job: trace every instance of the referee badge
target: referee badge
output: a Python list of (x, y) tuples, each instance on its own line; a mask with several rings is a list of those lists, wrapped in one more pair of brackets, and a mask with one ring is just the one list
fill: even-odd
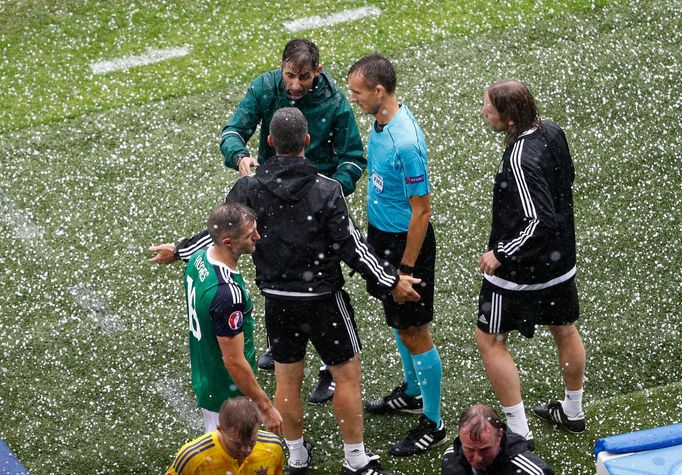
[(383, 191), (383, 178), (375, 172), (373, 172), (372, 175), (372, 183), (376, 191), (380, 193)]
[(228, 323), (230, 328), (233, 330), (238, 330), (241, 328), (243, 320), (243, 313), (240, 311), (236, 311), (231, 313), (228, 319)]
[(420, 183), (425, 181), (425, 175), (423, 174), (418, 176), (412, 177), (405, 177), (405, 183), (408, 184), (413, 184)]

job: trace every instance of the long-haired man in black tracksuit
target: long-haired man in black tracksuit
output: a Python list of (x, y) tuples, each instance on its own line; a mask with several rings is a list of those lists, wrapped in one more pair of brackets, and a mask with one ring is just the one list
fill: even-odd
[(548, 120), (540, 120), (533, 96), (522, 82), (506, 80), (495, 83), (486, 89), (482, 114), (491, 129), (505, 134), (505, 149), (495, 181), (493, 196), (493, 216), (488, 250), (480, 258), (479, 267), (484, 277), (479, 299), (478, 321), (475, 336), (491, 385), (501, 404), (510, 430), (531, 441), (533, 435), (529, 429), (521, 394), (519, 373), (507, 347), (507, 333), (515, 329), (528, 338), (533, 336), (535, 325), (547, 325), (556, 343), (565, 389), (565, 399), (534, 408), (537, 417), (576, 433), (585, 431), (585, 418), (582, 408), (583, 381), (585, 366), (585, 351), (580, 335), (574, 323), (579, 317), (578, 298), (575, 281), (576, 257), (572, 191), (574, 169), (565, 135), (558, 125)]

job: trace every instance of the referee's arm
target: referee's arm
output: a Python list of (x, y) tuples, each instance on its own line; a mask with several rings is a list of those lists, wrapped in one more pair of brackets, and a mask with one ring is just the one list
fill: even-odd
[(422, 196), (414, 195), (409, 198), (409, 202), (412, 209), (412, 212), (408, 228), (405, 249), (402, 256), (401, 263), (411, 267), (414, 267), (422, 246), (428, 227), (432, 212), (430, 193)]

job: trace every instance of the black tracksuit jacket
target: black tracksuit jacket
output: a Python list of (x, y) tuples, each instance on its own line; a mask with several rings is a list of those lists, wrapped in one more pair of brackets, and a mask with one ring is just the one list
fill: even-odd
[(555, 279), (566, 280), (575, 273), (576, 255), (572, 189), (575, 173), (565, 134), (556, 123), (544, 119), (543, 126), (523, 134), (512, 146), (506, 147), (495, 182), (493, 196), (493, 215), (488, 250), (492, 250), (501, 264), (492, 280), (487, 276), (488, 280), (497, 285), (505, 284), (510, 290), (524, 290), (524, 286), (541, 286)]
[[(506, 430), (500, 443), (500, 451), (489, 467), (476, 472), (477, 475), (554, 475), (555, 471), (539, 457), (527, 448), (527, 441), (513, 432)], [(446, 450), (441, 461), (441, 475), (473, 475), (474, 471), (464, 455), (459, 437), (457, 437), (451, 447)]]
[[(397, 272), (390, 264), (377, 256), (353, 223), (339, 183), (318, 173), (317, 169), (304, 158), (275, 156), (269, 159), (258, 168), (255, 175), (240, 178), (229, 192), (225, 201), (242, 203), (254, 209), (257, 216), (257, 229), (262, 238), (257, 243), (253, 258), (256, 270), (256, 283), (264, 296), (285, 299), (318, 298), (341, 289), (345, 283), (340, 264), (342, 260), (366, 279), (371, 293), (377, 297), (385, 297), (398, 282)], [(180, 258), (185, 261), (197, 250), (210, 244), (210, 236), (205, 232), (179, 242), (176, 246)]]

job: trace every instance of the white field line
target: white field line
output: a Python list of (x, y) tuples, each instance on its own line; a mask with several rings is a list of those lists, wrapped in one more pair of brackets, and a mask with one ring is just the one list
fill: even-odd
[(193, 400), (189, 399), (178, 389), (180, 382), (167, 377), (159, 381), (155, 382), (155, 390), (169, 405), (180, 418), (192, 428), (199, 432), (203, 432), (205, 428), (203, 420)]
[(191, 48), (187, 47), (178, 47), (180, 48), (156, 49), (151, 49), (140, 55), (123, 57), (115, 60), (99, 62), (90, 64), (90, 68), (94, 74), (102, 74), (160, 62), (173, 58), (182, 57), (190, 53)]
[(295, 32), (315, 28), (331, 26), (336, 24), (358, 20), (370, 16), (380, 16), (381, 10), (376, 7), (362, 7), (360, 8), (352, 9), (341, 11), (326, 17), (322, 17), (316, 16), (294, 20), (283, 24), (288, 31)]

